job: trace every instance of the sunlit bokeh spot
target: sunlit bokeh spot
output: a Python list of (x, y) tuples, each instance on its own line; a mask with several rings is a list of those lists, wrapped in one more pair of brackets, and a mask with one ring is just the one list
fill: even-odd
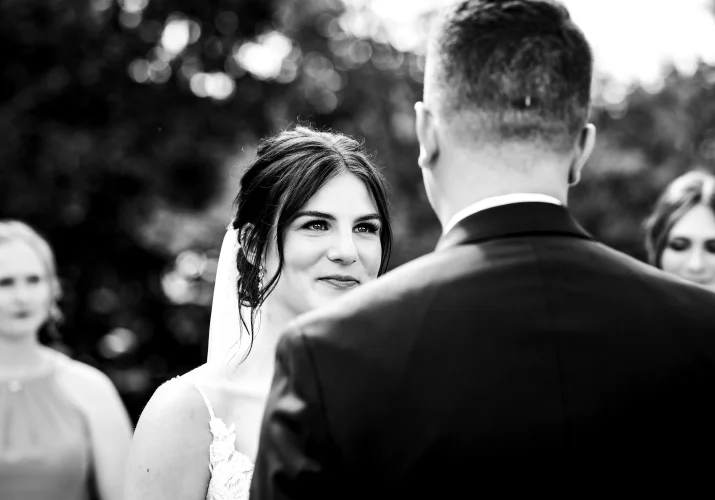
[(176, 270), (185, 276), (191, 278), (195, 278), (201, 276), (206, 266), (207, 259), (205, 254), (189, 250), (185, 250), (179, 254), (176, 259)]
[(291, 52), (293, 47), (291, 40), (282, 34), (274, 31), (262, 35), (257, 38), (256, 42), (247, 42), (241, 45), (233, 54), (240, 66), (257, 78), (263, 80), (267, 80), (274, 79), (280, 75), (284, 60)]
[(189, 28), (190, 32), (189, 39), (189, 43), (194, 43), (198, 41), (200, 37), (201, 33), (201, 27), (199, 23), (193, 20), (189, 20)]
[(372, 54), (372, 49), (371, 45), (367, 42), (358, 40), (352, 42), (349, 47), (348, 56), (354, 65), (361, 65), (368, 61)]
[(394, 70), (400, 67), (404, 61), (404, 57), (403, 53), (394, 50), (390, 45), (384, 44), (378, 44), (374, 46), (371, 58), (372, 64), (378, 69), (384, 71)]
[(132, 331), (126, 328), (117, 327), (103, 337), (98, 344), (98, 349), (101, 355), (106, 358), (112, 359), (128, 353), (135, 349), (138, 343), (136, 334)]
[(171, 54), (162, 47), (155, 47), (148, 52), (147, 58), (150, 62), (153, 61), (160, 61), (168, 64), (171, 60)]
[(197, 72), (190, 76), (190, 88), (193, 94), (199, 97), (207, 97), (205, 81), (207, 74), (201, 72)]
[(218, 265), (218, 255), (211, 255), (207, 257), (203, 271), (201, 274), (202, 279), (206, 281), (211, 283), (215, 282), (217, 273)]
[(409, 67), (409, 73), (412, 79), (417, 82), (422, 82), (424, 78), (425, 60), (424, 56), (415, 55), (411, 59)]
[(233, 34), (236, 30), (238, 26), (238, 16), (234, 12), (228, 11), (222, 11), (216, 16), (215, 25), (219, 32), (225, 35), (229, 35)]
[(224, 100), (231, 96), (235, 90), (235, 81), (228, 75), (221, 72), (208, 74), (205, 81), (206, 91), (209, 97), (219, 100)]
[(340, 77), (335, 71), (333, 63), (321, 53), (315, 51), (307, 54), (304, 59), (303, 69), (304, 73), (317, 83), (328, 86), (329, 82), (337, 80), (340, 81)]
[[(212, 286), (208, 284), (215, 282), (218, 256), (217, 252), (211, 252), (207, 255), (203, 251), (189, 250), (180, 251), (171, 268), (163, 275), (161, 283), (165, 296), (172, 302), (176, 304), (193, 304), (207, 306), (211, 304), (212, 298)], [(216, 74), (199, 73), (193, 81), (204, 81), (200, 84), (205, 92), (207, 84), (211, 93), (216, 91), (210, 88), (212, 84), (207, 82), (215, 81)], [(207, 93), (206, 97), (212, 97)]]
[(622, 102), (625, 98), (628, 92), (628, 88), (626, 86), (614, 81), (608, 81), (606, 85), (602, 89), (601, 95), (607, 104), (613, 105)]
[(373, 38), (378, 34), (379, 28), (379, 23), (374, 22), (373, 16), (367, 15), (367, 12), (361, 9), (354, 9), (349, 7), (345, 13), (345, 14), (340, 17), (339, 23), (343, 30), (359, 38)]
[(92, 3), (92, 7), (95, 11), (100, 12), (102, 12), (108, 9), (112, 6), (113, 0), (93, 0)]
[(340, 24), (340, 20), (334, 16), (326, 13), (321, 15), (316, 21), (316, 27), (319, 33), (326, 38), (331, 38), (335, 36), (339, 33), (341, 29)]
[(163, 47), (172, 57), (184, 50), (189, 43), (190, 39), (190, 27), (189, 20), (185, 19), (174, 19), (166, 23), (161, 39), (161, 44)]
[(194, 56), (185, 56), (183, 59), (182, 64), (180, 69), (180, 73), (185, 79), (190, 81), (193, 76), (201, 71), (202, 67), (201, 60)]
[(120, 299), (118, 294), (113, 289), (106, 287), (101, 287), (89, 293), (88, 302), (89, 308), (96, 313), (104, 314), (108, 314), (116, 310), (120, 304)]
[(240, 66), (234, 57), (227, 57), (224, 62), (224, 71), (235, 78), (238, 78), (245, 75), (246, 71)]
[(142, 19), (142, 12), (132, 12), (122, 11), (119, 15), (119, 21), (121, 25), (127, 28), (133, 29), (139, 26)]
[(317, 95), (310, 99), (316, 107), (320, 113), (324, 114), (328, 114), (335, 110), (338, 106), (339, 102), (338, 96), (334, 93), (329, 91), (324, 91), (317, 94)]
[(146, 392), (150, 385), (150, 375), (147, 369), (142, 367), (135, 367), (121, 370), (108, 370), (108, 374), (112, 379), (113, 382), (122, 393), (131, 393), (140, 394)]
[(119, 0), (119, 4), (124, 11), (128, 13), (139, 13), (145, 9), (148, 4), (148, 0)]
[(171, 68), (167, 62), (160, 59), (150, 61), (149, 66), (149, 77), (152, 82), (160, 84), (164, 83), (168, 81), (171, 75)]
[(224, 100), (231, 96), (235, 90), (235, 81), (230, 76), (223, 72), (207, 73), (198, 72), (191, 76), (190, 81), (190, 87), (193, 93), (199, 97), (209, 97), (218, 100)]
[(185, 276), (178, 272), (174, 271), (170, 271), (163, 276), (161, 281), (162, 289), (166, 297), (172, 302), (176, 304), (186, 304), (192, 301), (194, 294), (194, 290), (189, 280), (187, 280)]

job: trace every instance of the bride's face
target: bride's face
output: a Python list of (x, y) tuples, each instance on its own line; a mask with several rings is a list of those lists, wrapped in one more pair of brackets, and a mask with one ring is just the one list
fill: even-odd
[[(322, 306), (360, 285), (377, 277), (381, 261), (381, 251), (380, 230), (382, 221), (375, 204), (365, 184), (353, 174), (343, 173), (328, 181), (308, 202), (298, 213), (296, 218), (286, 229), (283, 239), (284, 262), (279, 281), (267, 300), (275, 304), (280, 304), (289, 314), (298, 315)], [(278, 271), (278, 255), (276, 246), (271, 244), (266, 257), (266, 281)]]

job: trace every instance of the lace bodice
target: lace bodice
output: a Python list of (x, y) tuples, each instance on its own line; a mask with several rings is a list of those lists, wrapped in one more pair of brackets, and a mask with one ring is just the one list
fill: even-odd
[(213, 437), (209, 450), (209, 462), (210, 478), (207, 493), (206, 500), (248, 500), (251, 481), (254, 465), (248, 457), (235, 449), (235, 427), (232, 423), (228, 428), (223, 420), (215, 415), (212, 406), (204, 393), (198, 386), (194, 384), (205, 402), (210, 416), (209, 427)]

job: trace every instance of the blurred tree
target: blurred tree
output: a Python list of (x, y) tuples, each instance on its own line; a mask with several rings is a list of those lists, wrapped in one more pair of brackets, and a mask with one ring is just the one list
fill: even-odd
[(585, 170), (582, 182), (572, 191), (572, 208), (579, 219), (597, 238), (614, 247), (645, 261), (644, 235), (642, 225), (664, 187), (677, 176), (692, 168), (704, 168), (712, 171), (715, 164), (715, 68), (702, 62), (693, 75), (683, 75), (673, 68), (668, 71), (659, 90), (650, 92), (639, 86), (631, 88), (622, 99), (609, 103), (602, 100), (603, 92), (597, 94), (594, 121), (599, 131), (596, 149)]
[[(162, 240), (155, 237), (157, 221), (173, 222), (157, 213), (196, 211), (207, 207), (221, 189), (223, 163), (243, 135), (264, 134), (274, 126), (264, 112), (261, 100), (272, 93), (271, 85), (248, 77), (235, 81), (223, 73), (227, 51), (267, 29), (272, 19), (272, 3), (261, 0), (184, 1), (104, 0), (13, 0), (0, 4), (0, 43), (5, 46), (4, 77), (0, 86), (0, 131), (5, 139), (0, 144), (0, 212), (2, 216), (23, 219), (47, 235), (56, 250), (66, 294), (63, 304), (68, 320), (62, 331), (74, 355), (109, 372), (120, 389), (134, 418), (158, 381), (174, 372), (199, 363), (209, 311), (204, 304), (174, 304), (164, 295), (162, 275), (176, 255), (171, 250), (172, 234)], [(229, 213), (221, 221), (183, 228), (196, 232), (193, 239), (216, 247)], [(214, 77), (214, 95), (191, 90), (191, 76), (200, 73)], [(247, 98), (226, 99), (226, 93)]]
[[(61, 330), (71, 354), (106, 371), (118, 386), (134, 419), (155, 387), (168, 377), (199, 365), (205, 357), (213, 269), (241, 166), (259, 136), (301, 120), (366, 138), (370, 149), (381, 151), (379, 158), (395, 186), (394, 203), (403, 234), (421, 242), (426, 230), (410, 221), (432, 215), (423, 200), (416, 169), (411, 107), (418, 94), (421, 75), (418, 56), (400, 53), (385, 42), (346, 32), (346, 22), (355, 24), (359, 12), (348, 12), (338, 0), (281, 1), (243, 0), (186, 1), (110, 0), (13, 0), (0, 4), (0, 40), (6, 48), (5, 77), (0, 84), (1, 177), (0, 215), (27, 221), (48, 237), (55, 248), (65, 291), (63, 305), (68, 321)], [(430, 245), (397, 247), (398, 263), (428, 250)]]

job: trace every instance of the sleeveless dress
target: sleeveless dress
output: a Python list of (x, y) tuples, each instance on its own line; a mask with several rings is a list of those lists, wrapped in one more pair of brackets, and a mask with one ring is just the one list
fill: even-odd
[(231, 424), (228, 428), (223, 420), (215, 415), (212, 407), (204, 392), (197, 385), (193, 384), (201, 395), (207, 407), (210, 418), (208, 423), (213, 439), (209, 449), (209, 464), (210, 478), (207, 492), (206, 500), (248, 500), (251, 481), (254, 465), (248, 457), (235, 449), (235, 425)]
[(56, 376), (60, 363), (70, 361), (64, 354), (54, 353), (55, 359), (44, 372), (25, 378), (0, 379), (0, 500), (85, 500), (90, 499), (91, 443), (88, 425), (82, 413), (70, 400), (58, 383)]

